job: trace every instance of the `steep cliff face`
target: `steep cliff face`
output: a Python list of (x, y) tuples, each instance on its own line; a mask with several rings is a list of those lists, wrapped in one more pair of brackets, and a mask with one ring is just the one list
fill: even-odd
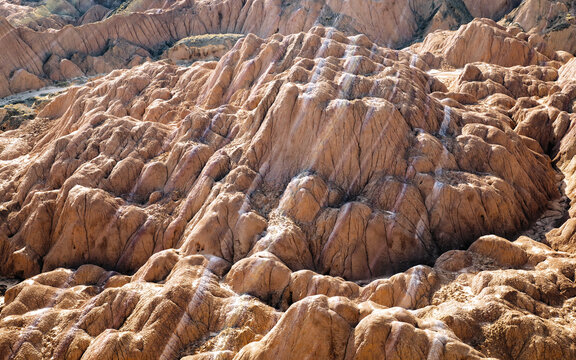
[[(97, 5), (113, 9), (101, 22), (40, 32), (2, 20), (0, 42), (19, 50), (2, 56), (4, 95), (103, 72), (76, 85), (1, 100), (12, 105), (0, 107), (0, 276), (19, 280), (0, 281), (0, 359), (364, 359), (381, 358), (420, 359), (576, 359), (575, 298), (575, 187), (576, 59), (551, 42), (535, 24), (529, 34), (499, 18), (515, 8), (506, 19), (525, 13), (530, 2), (510, 2), (240, 1), (170, 2), (149, 0), (118, 3), (66, 2), (79, 11), (70, 16), (78, 21)], [(424, 40), (400, 51), (390, 48), (426, 34)], [(40, 8), (53, 3), (6, 3), (2, 6)]]

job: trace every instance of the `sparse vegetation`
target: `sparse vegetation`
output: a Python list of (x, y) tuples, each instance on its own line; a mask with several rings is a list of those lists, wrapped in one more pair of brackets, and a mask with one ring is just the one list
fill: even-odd
[(180, 45), (184, 45), (190, 47), (200, 47), (208, 45), (220, 45), (232, 40), (234, 42), (244, 37), (244, 34), (234, 34), (230, 33), (228, 34), (206, 34), (187, 37), (180, 40), (173, 45), (175, 46)]
[(4, 131), (13, 130), (19, 128), (25, 121), (33, 119), (37, 113), (33, 109), (24, 104), (11, 104), (0, 108), (0, 131)]

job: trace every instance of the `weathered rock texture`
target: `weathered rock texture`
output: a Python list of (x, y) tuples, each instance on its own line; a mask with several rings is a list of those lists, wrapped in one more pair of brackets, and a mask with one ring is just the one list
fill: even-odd
[(554, 50), (564, 50), (573, 53), (576, 51), (576, 5), (573, 1), (565, 0), (556, 1), (546, 0), (527, 0), (522, 3), (501, 21), (505, 24), (512, 24), (518, 26), (530, 36), (530, 42), (540, 47), (547, 48)]
[[(193, 3), (188, 0), (175, 1), (137, 0), (121, 2), (116, 0), (45, 0), (34, 2), (2, 0), (0, 6), (0, 48), (11, 49), (4, 57), (0, 67), (0, 97), (24, 90), (11, 84), (15, 73), (23, 70), (43, 80), (59, 81), (82, 75), (108, 73), (113, 69), (129, 67), (142, 63), (146, 58), (163, 51), (165, 47), (189, 36), (220, 33), (246, 34), (253, 33), (264, 38), (277, 33), (286, 35), (310, 30), (314, 25), (333, 26), (347, 35), (364, 34), (378, 45), (390, 47), (403, 46), (436, 30), (452, 30), (478, 16), (498, 19), (516, 5), (518, 1), (482, 1), (440, 0), (428, 1), (418, 0), (386, 2), (372, 0), (266, 1), (211, 0)], [(530, 45), (543, 47), (540, 34), (550, 37), (547, 27), (533, 21), (526, 20), (525, 29), (534, 32)], [(559, 39), (551, 49), (572, 51), (573, 36), (572, 32), (554, 36)], [(526, 4), (516, 10), (518, 19), (531, 19), (534, 11), (525, 10)], [(555, 6), (556, 12), (571, 24), (570, 8)], [(31, 83), (37, 88), (43, 85), (37, 81)]]
[(124, 3), (120, 0), (33, 0), (29, 1), (23, 0), (4, 0), (0, 2), (0, 15), (15, 26), (24, 26), (35, 30), (58, 29), (66, 25), (80, 25), (101, 20)]
[[(53, 81), (99, 72), (109, 74), (70, 89), (34, 110), (37, 114), (0, 133), (0, 275), (25, 280), (5, 291), (0, 309), (0, 355), (7, 359), (361, 359), (384, 358), (413, 359), (576, 359), (575, 207), (565, 208), (576, 199), (575, 136), (576, 60), (569, 54), (535, 43), (519, 29), (477, 19), (455, 31), (434, 32), (404, 51), (382, 47), (383, 42), (401, 43), (421, 32), (421, 18), (385, 23), (369, 15), (381, 13), (398, 20), (392, 2), (361, 3), (201, 2), (192, 9), (188, 2), (143, 1), (126, 3), (105, 21), (43, 33), (8, 26), (3, 40), (21, 45), (28, 57), (9, 57), (0, 64), (9, 86), (25, 87), (48, 74)], [(439, 10), (428, 3), (396, 2), (395, 7), (410, 6), (403, 16), (435, 17)], [(502, 1), (472, 11), (496, 18), (518, 4)], [(167, 49), (158, 46), (190, 35), (222, 31), (229, 35), (188, 38)], [(464, 15), (471, 4), (448, 2), (440, 5)], [(378, 38), (391, 25), (406, 37)], [(169, 60), (145, 61), (161, 50)], [(318, 16), (338, 28), (313, 25)], [(76, 41), (89, 32), (95, 41)]]

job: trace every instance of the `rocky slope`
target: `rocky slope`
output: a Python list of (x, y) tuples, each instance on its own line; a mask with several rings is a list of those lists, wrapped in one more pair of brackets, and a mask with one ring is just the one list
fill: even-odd
[[(436, 30), (453, 30), (479, 16), (499, 19), (503, 13), (518, 5), (518, 1), (481, 1), (443, 0), (425, 1), (419, 0), (384, 2), (369, 0), (335, 0), (259, 1), (215, 0), (195, 2), (189, 0), (173, 1), (146, 0), (116, 1), (45, 0), (32, 2), (1, 0), (0, 5), (0, 48), (11, 49), (0, 65), (0, 96), (42, 87), (51, 82), (83, 76), (106, 73), (118, 68), (131, 67), (157, 55), (167, 47), (186, 37), (211, 33), (255, 34), (265, 38), (276, 33), (291, 34), (310, 30), (314, 25), (332, 26), (348, 35), (363, 34), (378, 45), (390, 47), (401, 47)], [(525, 30), (555, 38), (552, 49), (573, 51), (573, 9), (555, 5), (556, 12), (563, 20), (561, 28), (532, 20), (534, 11), (525, 10), (526, 4), (515, 11), (523, 10), (517, 17)], [(547, 4), (552, 1), (531, 1)]]
[(501, 21), (504, 24), (512, 24), (521, 28), (525, 31), (531, 34), (537, 35), (534, 40), (534, 44), (541, 48), (550, 48), (556, 50), (562, 49), (572, 53), (576, 52), (576, 4), (572, 1), (563, 0), (557, 1), (528, 0), (524, 1)]
[[(0, 357), (7, 359), (435, 359), (576, 359), (576, 224), (576, 149), (576, 59), (568, 52), (571, 41), (555, 41), (544, 26), (508, 24), (509, 19), (529, 18), (532, 2), (353, 2), (151, 1), (117, 4), (102, 22), (41, 32), (3, 21), (0, 42), (19, 50), (2, 56), (0, 88), (4, 95), (87, 74), (106, 73), (54, 96), (4, 107), (0, 118), (0, 205), (0, 276), (21, 280), (16, 286), (9, 280), (0, 307)], [(402, 50), (391, 49), (426, 33), (426, 39)], [(377, 13), (397, 22), (380, 22)]]
[(80, 25), (101, 20), (122, 4), (120, 0), (38, 0), (28, 1), (24, 0), (8, 1), (4, 0), (0, 2), (0, 15), (11, 23), (16, 26), (24, 26), (36, 30), (59, 29), (66, 25)]

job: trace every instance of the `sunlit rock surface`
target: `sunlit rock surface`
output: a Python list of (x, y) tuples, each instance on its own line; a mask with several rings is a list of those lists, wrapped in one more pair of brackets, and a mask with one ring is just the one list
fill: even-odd
[[(264, 38), (277, 33), (286, 35), (309, 30), (316, 25), (334, 27), (348, 35), (363, 34), (380, 46), (402, 47), (437, 30), (455, 30), (462, 24), (470, 22), (476, 16), (498, 19), (511, 8), (517, 5), (517, 1), (476, 1), (444, 0), (422, 1), (328, 0), (261, 1), (213, 0), (194, 2), (189, 0), (171, 1), (149, 0), (43, 0), (39, 1), (1, 0), (0, 8), (0, 48), (12, 50), (5, 54), (0, 65), (0, 97), (23, 90), (11, 86), (14, 74), (21, 69), (46, 81), (58, 81), (79, 76), (79, 70), (86, 75), (108, 73), (113, 69), (131, 67), (141, 63), (182, 39), (191, 36), (224, 33), (244, 34), (253, 33)], [(527, 37), (531, 34), (531, 45), (547, 48), (544, 54), (557, 50), (575, 51), (573, 5), (553, 5), (554, 13), (547, 15), (551, 19), (563, 18), (562, 25), (542, 24), (540, 18), (534, 20), (534, 13), (544, 13), (547, 1), (538, 0), (536, 5), (523, 4), (506, 17), (506, 21)], [(554, 38), (550, 46), (542, 38)], [(37, 88), (43, 85), (30, 82)]]
[[(235, 1), (171, 2), (147, 0), (120, 3), (91, 1), (1, 2), (0, 43), (18, 50), (0, 56), (0, 94), (6, 96), (0, 111), (0, 351), (1, 359), (451, 359), (576, 359), (576, 262), (575, 183), (576, 61), (569, 36), (560, 41), (531, 19), (539, 11), (534, 2), (494, 1), (377, 2), (373, 1)], [(563, 15), (574, 10), (566, 4), (558, 6)], [(26, 15), (27, 22), (14, 20), (18, 14)]]

